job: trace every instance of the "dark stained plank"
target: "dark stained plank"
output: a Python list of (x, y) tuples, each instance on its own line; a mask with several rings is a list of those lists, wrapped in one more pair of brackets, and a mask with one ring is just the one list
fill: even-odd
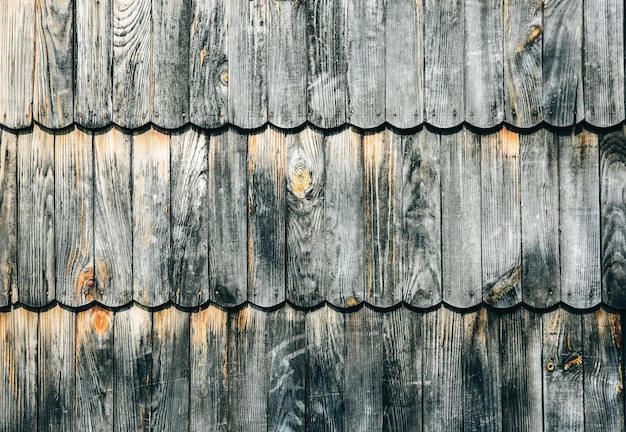
[(522, 128), (535, 126), (543, 120), (542, 72), (543, 58), (542, 53), (543, 31), (542, 23), (543, 15), (542, 0), (510, 0), (503, 3), (503, 20), (504, 24), (503, 43), (504, 78), (504, 97), (505, 121), (510, 124)]
[(286, 166), (286, 134), (268, 126), (264, 131), (249, 135), (248, 140), (248, 300), (258, 306), (265, 307), (277, 305), (285, 300), (285, 217), (286, 195), (284, 182)]
[(110, 130), (94, 134), (94, 248), (96, 299), (103, 304), (110, 306), (118, 306), (128, 303), (132, 298), (133, 231), (131, 189), (131, 158), (132, 136), (124, 133), (115, 127)]
[(153, 361), (152, 338), (152, 314), (138, 305), (116, 312), (115, 318), (114, 355), (115, 374), (114, 383), (114, 430), (134, 431), (139, 430), (145, 431), (150, 430), (151, 408), (151, 386)]
[(150, 78), (152, 86), (152, 120), (156, 125), (166, 128), (178, 128), (189, 121), (190, 91), (189, 58), (191, 18), (191, 0), (152, 0), (152, 48), (151, 64), (152, 70)]
[(169, 135), (161, 133), (153, 129), (133, 135), (133, 153), (132, 162), (133, 184), (132, 194), (133, 198), (133, 299), (144, 306), (155, 306), (163, 304), (170, 298), (171, 288), (169, 271), (170, 263), (170, 152)]
[(375, 306), (384, 307), (395, 305), (403, 299), (402, 290), (398, 283), (400, 248), (399, 232), (396, 228), (401, 209), (402, 163), (401, 137), (389, 130), (376, 133), (366, 133), (363, 137), (364, 171), (365, 177), (365, 204), (367, 287), (366, 301)]
[(305, 328), (305, 313), (286, 306), (275, 311), (267, 313), (266, 362), (268, 369), (267, 422), (269, 431), (305, 431), (305, 414), (306, 406), (305, 381), (307, 366), (307, 342)]
[(135, 128), (143, 125), (153, 120), (151, 106), (151, 28), (151, 12), (152, 0), (113, 0), (113, 81), (112, 96), (113, 122), (127, 128)]
[(267, 1), (267, 19), (268, 23), (267, 38), (267, 91), (268, 121), (281, 128), (293, 128), (305, 122), (307, 117), (306, 89), (307, 81), (307, 2), (284, 0)]
[(326, 305), (318, 309), (306, 314), (307, 363), (306, 378), (306, 432), (344, 431), (344, 405), (343, 401), (344, 389), (345, 349), (346, 344), (344, 327), (346, 314), (334, 310)]
[(583, 362), (582, 320), (580, 315), (570, 313), (562, 308), (542, 315), (543, 323), (543, 386), (544, 414), (543, 418), (545, 430), (556, 431), (565, 431), (584, 430)]
[(604, 127), (616, 125), (624, 120), (624, 2), (617, 0), (601, 0), (592, 2), (583, 2), (583, 57), (585, 118), (587, 122), (595, 126)]
[(435, 127), (448, 128), (458, 125), (466, 119), (464, 89), (465, 78), (464, 35), (464, 23), (463, 0), (455, 0), (447, 2), (443, 2), (436, 0), (424, 0), (424, 60), (425, 64), (424, 93), (424, 103), (425, 115), (424, 120)]
[(35, 126), (32, 133), (19, 135), (17, 144), (18, 194), (18, 300), (24, 304), (36, 307), (46, 305), (55, 298), (55, 290), (54, 197), (54, 136)]
[(114, 379), (114, 325), (115, 317), (113, 312), (102, 308), (97, 305), (87, 310), (78, 312), (76, 318), (76, 429), (83, 431), (113, 431), (113, 421), (114, 395), (113, 391)]
[(285, 175), (287, 194), (286, 225), (286, 259), (287, 289), (286, 298), (292, 303), (298, 306), (313, 306), (325, 300), (324, 280), (326, 271), (325, 266), (325, 251), (323, 226), (324, 220), (324, 136), (308, 127), (298, 134), (289, 134), (287, 138), (287, 164)]
[(95, 300), (95, 292), (93, 258), (94, 244), (93, 169), (93, 135), (75, 127), (70, 133), (56, 134), (54, 155), (55, 159), (55, 244), (57, 301), (68, 306), (81, 306)]
[(422, 424), (422, 347), (421, 330), (422, 316), (418, 313), (400, 306), (400, 308), (382, 314), (383, 359), (382, 372), (383, 424), (382, 428), (383, 432), (421, 430)]
[(542, 71), (543, 89), (543, 117), (546, 122), (554, 126), (568, 126), (583, 120), (585, 115), (583, 96), (582, 67), (582, 50), (583, 0), (544, 0), (543, 13), (543, 67)]
[(113, 15), (112, 11), (114, 0), (101, 0), (97, 2), (83, 1), (75, 2), (75, 52), (75, 83), (74, 106), (74, 120), (85, 127), (92, 128), (104, 127), (112, 120), (113, 59)]
[(476, 1), (472, 0), (465, 0), (464, 6), (465, 30), (465, 104), (466, 120), (475, 127), (488, 128), (499, 124), (504, 120), (503, 55), (503, 2), (499, 0)]
[(229, 36), (228, 49), (229, 67), (228, 74), (229, 102), (229, 122), (237, 126), (248, 129), (260, 127), (267, 122), (267, 3), (271, 0), (254, 0), (246, 2), (234, 1), (229, 3), (228, 20)]
[(521, 265), (521, 234), (519, 144), (519, 134), (503, 128), (500, 132), (481, 136), (481, 182), (482, 202), (481, 206), (482, 216), (482, 258), (483, 300), (492, 306), (506, 308), (521, 302), (522, 294), (520, 282), (522, 270)]
[(73, 2), (69, 0), (36, 0), (35, 54), (33, 116), (35, 121), (49, 128), (58, 128), (65, 127), (73, 122), (74, 96), (73, 86), (74, 82), (74, 59), (73, 45), (74, 41), (73, 22)]
[(441, 136), (441, 199), (442, 283), (443, 299), (446, 303), (456, 307), (469, 307), (480, 303), (482, 299), (480, 289), (482, 282), (481, 277), (481, 179), (480, 175), (481, 153), (479, 137), (465, 130), (461, 130), (453, 134)]
[(208, 155), (208, 179), (209, 243), (210, 299), (226, 307), (242, 304), (247, 298), (247, 286), (248, 232), (247, 219), (248, 215), (247, 200), (247, 135), (231, 130), (222, 131), (210, 136)]
[(228, 412), (228, 399), (226, 383), (228, 326), (227, 325), (228, 313), (224, 310), (214, 306), (209, 307), (191, 315), (190, 320), (191, 335), (190, 356), (190, 431), (202, 431), (209, 430), (219, 432), (226, 432), (228, 428), (227, 420)]
[(35, 56), (36, 0), (24, 0), (17, 2), (4, 1), (0, 6), (0, 83), (0, 124), (10, 128), (17, 129), (30, 126), (32, 122), (33, 87)]
[(189, 46), (189, 67), (190, 119), (192, 123), (201, 127), (212, 128), (224, 124), (228, 118), (228, 34), (228, 3), (220, 0), (192, 0), (192, 15), (191, 34)]
[(184, 306), (196, 306), (203, 303), (209, 299), (208, 215), (207, 206), (208, 198), (207, 189), (208, 145), (206, 135), (193, 128), (172, 133), (170, 142), (171, 148), (171, 227), (172, 299), (178, 304)]
[(501, 343), (498, 350), (500, 354), (501, 392), (503, 414), (502, 419), (502, 427), (504, 431), (526, 432), (541, 431), (543, 427), (543, 420), (542, 372), (544, 368), (542, 361), (542, 320), (540, 314), (521, 308), (515, 311), (500, 315), (500, 331)]
[(401, 226), (401, 241), (400, 286), (403, 291), (403, 301), (417, 307), (429, 307), (439, 304), (442, 295), (441, 230), (441, 214), (440, 137), (426, 129), (414, 134), (402, 136), (402, 197), (400, 222)]
[(345, 331), (346, 345), (344, 379), (344, 430), (351, 430), (368, 431), (381, 430), (383, 425), (383, 393), (382, 389), (383, 371), (383, 348), (380, 342), (383, 337), (382, 324), (382, 314), (365, 306), (359, 310), (345, 315)]
[(414, 127), (422, 123), (424, 116), (424, 82), (423, 19), (423, 0), (401, 0), (385, 2), (386, 25), (385, 30), (386, 43), (385, 48), (385, 74), (386, 122), (398, 128), (409, 128)]
[(610, 306), (621, 308), (626, 307), (626, 256), (624, 252), (626, 248), (626, 204), (623, 199), (626, 186), (626, 138), (622, 130), (602, 137), (599, 144), (600, 157), (601, 241), (602, 298), (604, 302)]
[(463, 315), (443, 307), (423, 315), (422, 328), (423, 339), (422, 370), (423, 381), (422, 385), (423, 395), (422, 407), (423, 411), (423, 429), (431, 431), (441, 431), (462, 430), (463, 422), (463, 380), (461, 350), (463, 343)]
[(12, 302), (12, 297), (17, 294), (17, 191), (17, 144), (18, 136), (0, 128), (0, 306), (6, 306)]
[(152, 410), (150, 418), (151, 429), (162, 431), (184, 431), (189, 429), (190, 379), (190, 323), (189, 312), (183, 311), (172, 306), (153, 313), (153, 338), (152, 342), (153, 356), (152, 387)]
[(348, 66), (346, 42), (346, 28), (347, 0), (318, 0), (305, 2), (308, 15), (308, 51), (307, 90), (308, 120), (315, 125), (322, 128), (338, 127), (346, 122), (348, 94), (347, 73)]
[(378, 126), (385, 121), (385, 86), (380, 84), (385, 81), (385, 17), (384, 2), (374, 2), (366, 0), (350, 0), (347, 5), (346, 26), (346, 57), (348, 65), (347, 75), (348, 93), (348, 111), (347, 122), (361, 128), (370, 128)]
[(538, 308), (545, 308), (556, 304), (560, 299), (559, 219), (559, 214), (556, 210), (559, 206), (558, 157), (558, 145), (555, 135), (544, 129), (540, 129), (533, 133), (520, 135), (519, 149), (520, 157), (520, 191), (522, 234), (522, 272), (521, 276), (522, 298), (527, 305)]
[(600, 228), (599, 166), (598, 137), (587, 130), (573, 136), (573, 130), (571, 135), (559, 135), (560, 228), (562, 241), (560, 247), (561, 269), (561, 300), (570, 306), (578, 308), (587, 308), (597, 305), (601, 300)]
[[(75, 376), (75, 314), (70, 310), (57, 306), (41, 312), (39, 316), (38, 341), (38, 367), (37, 374), (39, 386), (38, 411), (38, 431), (74, 430), (75, 394), (76, 387)], [(29, 414), (35, 415), (34, 411)]]
[(463, 414), (465, 431), (502, 431), (503, 409), (500, 391), (502, 386), (500, 364), (500, 320), (497, 314), (489, 311), (486, 307), (482, 307), (479, 311), (466, 313), (464, 317), (464, 337), (462, 358), (463, 368), (464, 408)]
[(326, 300), (338, 307), (354, 306), (365, 298), (365, 221), (361, 215), (365, 215), (363, 152), (360, 136), (349, 127), (341, 131), (325, 136), (324, 150), (326, 179), (325, 184), (324, 221), (327, 277), (326, 288)]
[(608, 312), (602, 308), (594, 312), (583, 315), (583, 344), (584, 348), (583, 363), (584, 413), (586, 430), (617, 431), (623, 430), (624, 417), (622, 365), (622, 348), (621, 319), (619, 314)]

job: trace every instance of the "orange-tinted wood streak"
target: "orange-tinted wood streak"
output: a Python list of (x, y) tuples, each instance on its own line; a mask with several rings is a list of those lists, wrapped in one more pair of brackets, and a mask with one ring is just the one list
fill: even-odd
[(5, 306), (16, 300), (17, 292), (17, 209), (17, 142), (18, 136), (7, 131), (0, 129), (0, 306)]

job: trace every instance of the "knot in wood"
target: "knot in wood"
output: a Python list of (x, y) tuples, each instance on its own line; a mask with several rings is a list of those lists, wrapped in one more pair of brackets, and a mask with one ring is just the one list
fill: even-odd
[(292, 189), (294, 194), (299, 197), (303, 197), (305, 193), (311, 184), (311, 172), (302, 162), (298, 162), (293, 168), (291, 174)]

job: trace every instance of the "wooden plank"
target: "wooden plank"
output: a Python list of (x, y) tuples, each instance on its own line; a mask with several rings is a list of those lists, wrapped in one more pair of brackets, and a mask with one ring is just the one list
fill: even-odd
[(38, 367), (37, 374), (39, 386), (38, 411), (38, 430), (44, 431), (51, 430), (74, 430), (75, 394), (76, 389), (75, 370), (76, 366), (75, 347), (75, 313), (58, 305), (50, 309), (41, 312), (39, 317), (38, 342)]
[(429, 307), (439, 304), (442, 296), (441, 229), (441, 162), (440, 136), (425, 129), (415, 134), (402, 136), (402, 167), (401, 240), (400, 286), (403, 290), (403, 301), (417, 307)]
[(114, 0), (101, 0), (97, 2), (75, 2), (75, 83), (74, 106), (74, 120), (85, 127), (92, 128), (102, 127), (108, 124), (112, 118), (113, 68), (113, 15), (112, 11)]
[(501, 400), (501, 391), (502, 383), (500, 367), (500, 320), (498, 315), (489, 311), (485, 306), (478, 311), (464, 314), (464, 337), (462, 358), (463, 368), (464, 401), (463, 422), (464, 430), (489, 431), (502, 431), (503, 407)]
[(582, 325), (581, 315), (572, 314), (563, 309), (558, 309), (543, 315), (543, 386), (544, 414), (543, 418), (545, 430), (566, 431), (583, 430), (584, 426), (583, 365), (583, 354)]
[(447, 304), (457, 307), (468, 307), (481, 303), (480, 287), (482, 283), (481, 276), (481, 181), (480, 173), (481, 153), (479, 137), (465, 130), (461, 130), (453, 134), (441, 136), (441, 183), (442, 281), (443, 299)]
[(133, 154), (132, 161), (133, 183), (133, 210), (134, 216), (133, 239), (133, 299), (145, 306), (155, 306), (162, 305), (170, 298), (171, 286), (169, 271), (170, 262), (170, 154), (169, 135), (160, 133), (152, 128), (144, 132), (133, 135)]
[(329, 134), (325, 137), (324, 150), (326, 179), (325, 183), (324, 222), (327, 276), (326, 287), (326, 300), (337, 307), (354, 306), (365, 299), (365, 229), (364, 218), (360, 215), (365, 215), (363, 152), (360, 136), (353, 129), (347, 128), (342, 131)]
[(251, 134), (248, 138), (248, 300), (257, 306), (268, 307), (281, 303), (285, 298), (285, 214), (286, 196), (284, 184), (286, 165), (286, 134), (268, 126), (263, 132)]
[(626, 246), (626, 204), (623, 198), (626, 186), (626, 138), (622, 130), (602, 137), (599, 144), (600, 157), (601, 241), (602, 298), (604, 302), (610, 306), (621, 308), (626, 307), (626, 257), (624, 253)]
[(306, 401), (305, 386), (307, 346), (305, 327), (305, 313), (287, 306), (267, 314), (266, 360), (269, 385), (267, 399), (267, 414), (268, 430), (277, 431), (305, 431), (305, 419)]
[(219, 432), (224, 432), (228, 430), (227, 418), (228, 414), (227, 373), (227, 363), (228, 313), (221, 308), (210, 306), (190, 316), (191, 337), (190, 360), (190, 431), (202, 431), (209, 430)]
[(542, 53), (543, 31), (542, 23), (543, 17), (542, 0), (510, 0), (503, 4), (504, 37), (503, 41), (504, 81), (504, 97), (505, 121), (514, 126), (523, 128), (537, 126), (543, 119), (542, 73), (543, 59)]
[(152, 70), (150, 78), (152, 87), (152, 120), (156, 125), (166, 128), (177, 128), (189, 122), (190, 93), (189, 66), (191, 15), (191, 0), (152, 0), (152, 46), (151, 64)]
[(520, 283), (522, 270), (521, 255), (521, 233), (519, 145), (519, 134), (503, 128), (499, 133), (481, 136), (481, 164), (482, 256), (483, 300), (494, 307), (505, 308), (521, 302), (522, 292)]
[(522, 268), (521, 281), (524, 301), (527, 305), (538, 308), (550, 307), (560, 301), (559, 215), (555, 210), (559, 207), (558, 156), (558, 144), (555, 135), (542, 128), (531, 134), (524, 134), (520, 136), (519, 148), (520, 156), (520, 191), (522, 234)]
[(425, 88), (424, 92), (425, 116), (424, 120), (435, 127), (448, 128), (456, 126), (463, 122), (466, 118), (464, 96), (465, 69), (464, 44), (464, 13), (463, 0), (457, 0), (446, 2), (441, 2), (437, 0), (424, 0), (424, 40)]
[(385, 21), (384, 2), (373, 2), (365, 0), (348, 0), (346, 22), (346, 57), (348, 65), (347, 73), (348, 95), (348, 113), (347, 122), (361, 128), (371, 128), (381, 125), (385, 120), (385, 86), (380, 84), (385, 81)]
[(75, 127), (70, 133), (55, 135), (55, 148), (54, 152), (56, 177), (55, 182), (55, 241), (57, 301), (68, 306), (81, 306), (95, 300), (95, 292), (93, 258), (94, 246), (93, 167), (93, 135)]
[(307, 79), (307, 55), (306, 51), (307, 33), (307, 7), (305, 2), (283, 0), (267, 2), (267, 18), (268, 22), (267, 39), (267, 91), (268, 121), (280, 128), (293, 128), (305, 122), (307, 117), (306, 89)]
[(465, 109), (467, 121), (474, 126), (481, 128), (490, 128), (499, 124), (504, 120), (503, 55), (503, 2), (499, 0), (493, 0), (478, 2), (471, 0), (465, 0), (464, 6), (465, 30), (464, 36), (465, 44)]
[(35, 126), (32, 132), (19, 136), (17, 161), (18, 177), (18, 300), (24, 304), (37, 307), (45, 305), (55, 298), (54, 193), (54, 136)]
[(115, 128), (94, 135), (94, 250), (96, 293), (96, 300), (108, 306), (118, 306), (128, 303), (132, 298), (132, 274), (133, 252), (132, 237), (133, 233), (131, 189), (131, 155), (132, 137)]
[(602, 300), (601, 291), (600, 232), (599, 161), (597, 136), (587, 131), (575, 135), (559, 135), (560, 230), (562, 239), (568, 239), (561, 242), (560, 248), (561, 264), (561, 297), (563, 302), (575, 308), (586, 308), (595, 306)]
[(73, 121), (73, 98), (74, 68), (73, 45), (74, 41), (73, 24), (73, 2), (69, 0), (36, 0), (36, 7), (34, 84), (33, 116), (35, 121), (49, 128), (61, 128), (70, 125)]
[(153, 363), (152, 342), (152, 314), (138, 305), (116, 312), (115, 318), (114, 357), (115, 370), (114, 389), (114, 430), (122, 430), (126, 431), (137, 430), (150, 430), (151, 424), (151, 388)]
[(543, 117), (546, 122), (554, 126), (569, 126), (582, 121), (585, 117), (583, 95), (582, 68), (582, 50), (583, 0), (544, 0), (543, 13), (543, 67), (542, 71), (543, 89)]
[(365, 298), (372, 306), (385, 307), (394, 305), (403, 300), (402, 290), (398, 283), (400, 244), (399, 232), (396, 228), (401, 207), (402, 168), (401, 137), (388, 130), (377, 133), (368, 133), (363, 136), (364, 169), (365, 177), (365, 203), (367, 278), (367, 293)]
[(592, 313), (584, 314), (582, 318), (583, 324), (583, 343), (584, 351), (583, 360), (584, 416), (586, 430), (618, 431), (623, 430), (624, 420), (624, 408), (623, 399), (621, 318), (619, 314), (608, 312), (602, 308)]
[(153, 356), (152, 385), (152, 397), (150, 422), (151, 430), (168, 431), (184, 431), (189, 429), (190, 379), (190, 320), (189, 313), (172, 306), (155, 312), (153, 316), (153, 338), (152, 342)]
[(192, 15), (191, 36), (189, 45), (190, 119), (193, 124), (206, 128), (213, 128), (228, 122), (228, 82), (229, 78), (228, 51), (229, 36), (228, 27), (228, 3), (220, 0), (192, 0)]
[(286, 246), (287, 260), (286, 264), (287, 290), (286, 298), (293, 304), (304, 307), (316, 305), (325, 300), (324, 278), (325, 274), (325, 251), (323, 226), (324, 220), (324, 149), (323, 144), (324, 136), (310, 128), (306, 128), (300, 133), (287, 135), (287, 149), (286, 186), (287, 191), (286, 226)]
[(151, 40), (151, 12), (152, 0), (113, 0), (113, 81), (112, 96), (113, 122), (127, 128), (137, 128), (153, 120), (151, 106), (151, 55), (152, 51)]
[(228, 55), (229, 61), (228, 81), (229, 93), (229, 121), (236, 126), (247, 129), (257, 128), (265, 124), (267, 120), (267, 6), (268, 0), (253, 0), (248, 2), (233, 1), (229, 3), (228, 24), (230, 38)]
[(421, 329), (422, 315), (402, 307), (382, 314), (383, 344), (382, 394), (383, 406), (383, 423), (382, 430), (386, 432), (399, 431), (422, 430), (422, 348)]
[(414, 127), (422, 123), (424, 116), (424, 61), (423, 38), (423, 4), (422, 0), (385, 1), (386, 22), (391, 24), (385, 27), (386, 44), (385, 49), (385, 69), (386, 85), (385, 89), (386, 107), (386, 122), (398, 128), (409, 128)]
[(113, 422), (114, 396), (113, 390), (114, 382), (114, 326), (115, 316), (113, 312), (96, 305), (92, 308), (76, 313), (76, 429), (86, 431), (113, 431)]
[(17, 205), (17, 144), (18, 136), (0, 128), (0, 306), (5, 306), (11, 303), (13, 296), (17, 296)]
[(544, 367), (542, 363), (542, 320), (540, 314), (521, 308), (515, 311), (500, 316), (500, 331), (501, 343), (500, 347), (501, 395), (503, 413), (502, 420), (502, 430), (509, 431), (531, 432), (543, 430), (542, 371)]
[(599, 127), (614, 126), (624, 120), (624, 7), (623, 1), (613, 0), (604, 0), (593, 2), (583, 2), (583, 50), (584, 92), (585, 120), (590, 124)]
[(344, 430), (355, 430), (366, 431), (381, 430), (383, 423), (383, 400), (382, 381), (383, 351), (380, 341), (383, 336), (382, 327), (382, 315), (366, 306), (355, 312), (345, 314), (345, 334), (346, 340), (351, 342), (346, 344), (344, 379)]
[(463, 315), (443, 307), (423, 315), (423, 355), (422, 359), (423, 395), (422, 407), (423, 411), (423, 424), (424, 430), (439, 431), (462, 430), (463, 422), (463, 379), (461, 353), (461, 349), (463, 342)]
[(209, 225), (210, 299), (225, 307), (239, 305), (247, 300), (247, 284), (248, 232), (247, 219), (248, 215), (247, 200), (247, 135), (231, 130), (222, 131), (210, 136), (208, 159), (208, 195)]
[(0, 6), (0, 83), (0, 123), (6, 127), (16, 129), (28, 127), (32, 124), (33, 78), (35, 62), (36, 0), (23, 0), (16, 2), (5, 1)]
[(305, 3), (307, 8), (309, 28), (308, 37), (308, 55), (307, 86), (308, 120), (315, 125), (322, 128), (329, 128), (341, 126), (346, 122), (347, 96), (347, 71), (348, 67), (346, 41), (346, 28), (347, 0), (319, 0)]
[(208, 146), (206, 135), (192, 128), (173, 133), (170, 140), (171, 150), (171, 223), (172, 299), (178, 304), (184, 306), (196, 306), (205, 302), (209, 299), (208, 215), (207, 207), (208, 197), (207, 188)]
[(341, 312), (336, 312), (327, 305), (306, 314), (307, 361), (306, 380), (307, 403), (306, 410), (306, 431), (310, 432), (333, 431), (344, 431), (344, 383), (345, 353), (346, 345), (344, 328), (346, 315)]

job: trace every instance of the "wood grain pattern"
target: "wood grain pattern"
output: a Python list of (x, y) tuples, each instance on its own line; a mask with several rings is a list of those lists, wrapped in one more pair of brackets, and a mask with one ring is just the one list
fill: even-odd
[(18, 178), (18, 298), (21, 303), (36, 307), (46, 305), (55, 298), (55, 271), (54, 216), (55, 212), (54, 193), (54, 135), (46, 133), (36, 126), (32, 132), (19, 135), (17, 160)]
[(94, 248), (93, 165), (93, 135), (76, 128), (68, 133), (55, 135), (55, 230), (56, 284), (57, 290), (56, 299), (65, 306), (81, 306), (95, 300), (95, 291), (93, 257)]
[(13, 296), (17, 296), (17, 206), (17, 144), (18, 136), (0, 128), (0, 306), (6, 306), (12, 302)]
[(132, 136), (124, 133), (118, 129), (114, 128), (94, 135), (94, 248), (96, 299), (107, 306), (120, 306), (132, 300), (133, 260), (133, 226), (131, 193), (132, 189), (131, 168)]
[(170, 160), (171, 190), (171, 231), (172, 299), (178, 304), (184, 306), (196, 306), (209, 300), (209, 262), (208, 247), (209, 213), (207, 209), (208, 196), (207, 192), (208, 146), (206, 135), (192, 128), (172, 133), (170, 142), (171, 150)]
[(290, 134), (287, 138), (287, 164), (285, 175), (287, 193), (286, 224), (286, 249), (287, 257), (286, 266), (287, 288), (286, 299), (298, 306), (313, 306), (325, 300), (324, 276), (325, 272), (324, 221), (324, 156), (323, 135), (308, 128), (297, 134)]
[(210, 136), (208, 159), (208, 176), (207, 183), (209, 222), (210, 299), (224, 306), (236, 306), (247, 300), (248, 231), (247, 220), (248, 215), (247, 200), (247, 136), (228, 129)]

